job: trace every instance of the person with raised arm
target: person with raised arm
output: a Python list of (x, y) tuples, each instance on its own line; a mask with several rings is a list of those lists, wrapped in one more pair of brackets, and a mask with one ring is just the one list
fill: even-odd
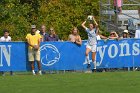
[(85, 26), (87, 25), (85, 25), (87, 21), (85, 21), (82, 23), (82, 27), (84, 28), (88, 35), (88, 38), (86, 48), (86, 53), (85, 53), (88, 64), (87, 62), (87, 69), (90, 69), (91, 66), (89, 61), (89, 57), (88, 56), (91, 51), (92, 53), (92, 61), (94, 65), (94, 67), (92, 71), (95, 72), (96, 72), (96, 54), (97, 42), (97, 38), (96, 38), (99, 28), (98, 30), (98, 25), (94, 17), (95, 16), (88, 16), (88, 19), (93, 20), (93, 22), (96, 24), (94, 24), (90, 22), (89, 24), (89, 28), (87, 27)]

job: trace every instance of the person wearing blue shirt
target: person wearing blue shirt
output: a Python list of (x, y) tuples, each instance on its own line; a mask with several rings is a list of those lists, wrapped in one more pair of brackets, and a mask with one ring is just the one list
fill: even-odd
[(50, 35), (46, 32), (46, 26), (44, 25), (41, 26), (40, 35), (42, 36), (42, 40), (40, 41), (44, 42), (47, 41), (47, 37)]
[(59, 41), (59, 38), (54, 29), (55, 28), (50, 28), (49, 33), (49, 34), (46, 39), (46, 41)]

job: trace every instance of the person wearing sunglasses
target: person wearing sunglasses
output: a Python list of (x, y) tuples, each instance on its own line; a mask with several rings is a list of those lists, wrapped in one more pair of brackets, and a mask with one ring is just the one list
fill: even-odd
[(118, 39), (119, 38), (118, 34), (114, 31), (110, 32), (109, 40), (110, 39)]
[(50, 28), (49, 33), (49, 34), (46, 39), (46, 41), (59, 41), (59, 38), (54, 29), (55, 28)]

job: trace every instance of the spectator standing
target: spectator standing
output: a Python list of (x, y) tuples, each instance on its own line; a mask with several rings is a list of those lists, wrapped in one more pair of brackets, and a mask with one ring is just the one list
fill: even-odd
[(68, 38), (68, 40), (76, 44), (81, 45), (82, 43), (81, 37), (80, 37), (78, 29), (75, 27), (74, 27), (71, 32), (71, 33)]
[(40, 76), (41, 74), (42, 76), (41, 68), (40, 57), (40, 53), (39, 49), (40, 45), (41, 35), (36, 33), (36, 27), (37, 26), (33, 25), (31, 27), (31, 33), (27, 34), (26, 39), (27, 39), (28, 47), (28, 59), (31, 64), (31, 67), (33, 75), (37, 75), (36, 74), (34, 70), (34, 64), (36, 60), (37, 62), (38, 68)]
[[(11, 37), (9, 35), (9, 31), (6, 29), (3, 30), (4, 35), (0, 38), (0, 42), (10, 42), (11, 41)], [(3, 71), (2, 70), (2, 75), (5, 76), (5, 72)], [(13, 71), (10, 71), (10, 75), (13, 75)]]
[(128, 30), (125, 30), (124, 29), (123, 34), (121, 38), (122, 39), (130, 38), (129, 35), (129, 34)]
[(122, 13), (123, 0), (114, 0), (114, 4), (115, 14), (116, 12), (120, 14)]
[(42, 36), (42, 40), (43, 42), (47, 41), (47, 37), (49, 36), (47, 32), (46, 31), (46, 26), (44, 25), (41, 26), (40, 35)]
[(50, 28), (49, 33), (49, 34), (46, 39), (46, 41), (59, 41), (59, 38), (54, 29), (55, 28)]
[(1, 42), (7, 42), (11, 41), (11, 37), (9, 36), (9, 32), (6, 28), (4, 31), (3, 29), (4, 37), (3, 35), (0, 39)]
[(135, 38), (140, 38), (140, 24), (139, 22), (138, 27), (135, 33)]
[(119, 38), (118, 34), (114, 31), (110, 32), (109, 40), (110, 39), (118, 39)]

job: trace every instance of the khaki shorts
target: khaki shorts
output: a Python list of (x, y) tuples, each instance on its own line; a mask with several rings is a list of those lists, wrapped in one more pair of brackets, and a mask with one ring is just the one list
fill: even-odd
[(28, 60), (31, 61), (40, 61), (40, 51), (39, 50), (29, 49), (28, 50)]

